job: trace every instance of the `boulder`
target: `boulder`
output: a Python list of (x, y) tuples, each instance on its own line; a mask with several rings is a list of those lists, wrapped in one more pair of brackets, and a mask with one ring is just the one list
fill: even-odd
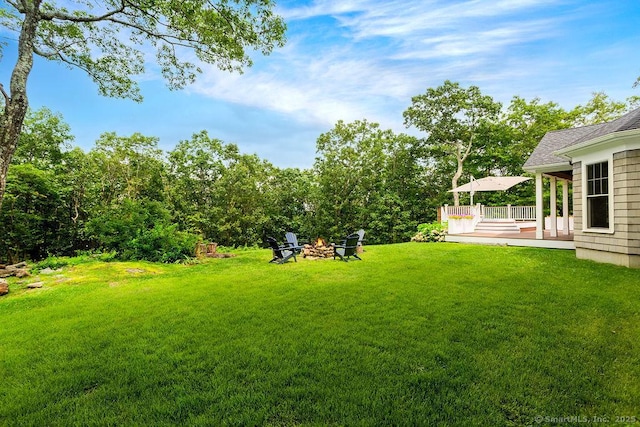
[(26, 262), (21, 262), (16, 264), (11, 265), (7, 265), (3, 268), (0, 268), (0, 278), (8, 277), (12, 276), (25, 277), (29, 275), (27, 271), (27, 266)]
[(27, 263), (25, 262), (21, 262), (16, 264), (11, 265), (7, 265), (5, 268), (8, 270), (14, 270), (22, 268), (27, 266)]
[(44, 284), (44, 282), (35, 282), (27, 284), (27, 288), (31, 289), (38, 288), (42, 288)]
[(25, 269), (19, 269), (15, 271), (15, 276), (18, 278), (30, 277), (30, 273)]
[(3, 279), (0, 279), (0, 296), (5, 295), (9, 293), (9, 287), (7, 281)]

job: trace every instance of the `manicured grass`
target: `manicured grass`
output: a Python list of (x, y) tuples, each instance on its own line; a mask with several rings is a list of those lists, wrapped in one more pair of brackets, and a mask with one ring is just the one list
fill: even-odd
[(607, 417), (640, 416), (640, 271), (576, 260), (572, 251), (443, 244), (408, 243), (367, 247), (362, 262), (312, 261), (272, 265), (269, 250), (240, 251), (236, 258), (211, 260), (195, 266), (132, 263), (86, 263), (43, 277), (44, 288), (26, 291), (24, 283), (11, 282), (11, 295), (0, 299), (0, 424), (57, 425), (248, 425), (261, 424), (282, 425), (535, 425), (538, 417)]

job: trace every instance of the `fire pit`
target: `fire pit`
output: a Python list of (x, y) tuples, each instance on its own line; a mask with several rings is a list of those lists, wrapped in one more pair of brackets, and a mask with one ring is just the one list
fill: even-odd
[(305, 244), (303, 247), (303, 257), (309, 259), (319, 259), (332, 258), (334, 254), (334, 251), (332, 246), (326, 242), (325, 238), (318, 238), (311, 244)]

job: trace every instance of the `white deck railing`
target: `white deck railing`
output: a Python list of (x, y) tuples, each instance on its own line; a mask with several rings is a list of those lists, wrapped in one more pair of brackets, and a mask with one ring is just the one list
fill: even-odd
[(491, 207), (487, 206), (481, 206), (481, 214), (484, 219), (509, 219), (509, 213), (510, 211), (508, 206)]
[(531, 221), (536, 221), (536, 206), (510, 206), (511, 212), (511, 218), (516, 220)]
[(478, 221), (482, 219), (508, 219), (518, 221), (536, 221), (536, 206), (510, 206), (512, 205), (494, 207), (478, 205), (474, 206), (453, 206), (445, 205), (442, 209), (442, 220), (447, 221), (450, 216), (472, 216)]
[(518, 221), (534, 221), (536, 218), (536, 210), (535, 206), (514, 206), (508, 205), (506, 206), (493, 207), (483, 206), (481, 208), (481, 214), (484, 219), (510, 219)]
[(475, 212), (475, 206), (453, 206), (445, 205), (444, 213), (446, 213), (446, 216), (473, 216)]

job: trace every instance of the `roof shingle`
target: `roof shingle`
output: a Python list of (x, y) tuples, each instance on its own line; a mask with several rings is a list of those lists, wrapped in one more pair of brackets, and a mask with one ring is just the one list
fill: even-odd
[(567, 160), (553, 153), (564, 148), (592, 140), (602, 136), (618, 132), (635, 129), (640, 129), (640, 107), (613, 121), (605, 123), (575, 128), (547, 132), (529, 158), (525, 163), (523, 167), (526, 169), (550, 165), (554, 165), (566, 163), (567, 167), (570, 163)]

